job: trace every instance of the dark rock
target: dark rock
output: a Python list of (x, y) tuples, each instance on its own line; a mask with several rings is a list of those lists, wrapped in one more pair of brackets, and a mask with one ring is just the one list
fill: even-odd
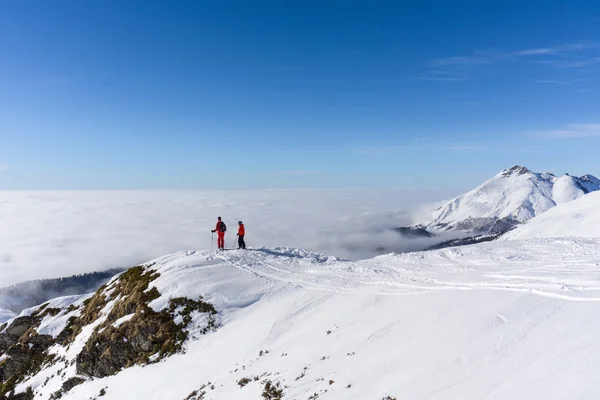
[(74, 387), (79, 385), (85, 382), (85, 379), (83, 379), (79, 377), (72, 377), (63, 383), (62, 387), (62, 391), (65, 393), (69, 391)]
[(11, 335), (5, 334), (7, 333), (4, 333), (0, 334), (0, 353), (4, 353), (8, 348), (18, 342), (18, 336)]
[(433, 229), (446, 230), (450, 230), (467, 232), (471, 232), (475, 236), (486, 234), (499, 234), (504, 233), (512, 229), (521, 223), (511, 217), (507, 217), (499, 219), (489, 217), (491, 218), (468, 218), (459, 222), (455, 225), (441, 224), (437, 224)]
[(46, 359), (47, 350), (54, 343), (52, 337), (48, 335), (33, 335), (22, 343), (18, 343), (7, 349), (5, 354), (10, 357), (6, 359), (4, 364), (0, 368), (1, 372), (0, 376), (6, 377), (21, 376), (35, 371)]
[(33, 400), (34, 398), (34, 394), (31, 388), (29, 386), (26, 391), (24, 393), (20, 393), (14, 394), (16, 393), (12, 392), (7, 396), (0, 396), (0, 400)]
[(22, 316), (24, 317), (19, 317), (13, 320), (13, 322), (6, 329), (5, 334), (12, 336), (20, 337), (32, 327), (39, 324), (40, 319), (35, 317), (29, 316)]
[(451, 247), (455, 247), (468, 245), (486, 242), (495, 240), (502, 235), (500, 234), (496, 234), (492, 235), (481, 235), (472, 237), (457, 239), (450, 240), (442, 242), (427, 248), (426, 251), (439, 249)]
[(0, 365), (0, 399), (4, 396), (7, 398), (19, 398), (28, 399), (28, 394), (10, 394), (14, 388), (25, 376), (36, 373), (48, 358), (47, 349), (55, 343), (51, 336), (47, 335), (38, 335), (35, 329), (41, 321), (41, 317), (26, 316), (16, 318), (0, 335), (0, 349), (4, 354), (8, 356)]
[(522, 175), (532, 172), (526, 168), (526, 167), (518, 165), (514, 165), (513, 167), (503, 170), (501, 173), (502, 176), (515, 176)]

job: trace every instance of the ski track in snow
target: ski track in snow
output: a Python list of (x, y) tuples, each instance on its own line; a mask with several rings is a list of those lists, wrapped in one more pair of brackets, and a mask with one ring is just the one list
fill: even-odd
[[(319, 290), (339, 293), (358, 289), (363, 285), (372, 287), (371, 292), (383, 295), (401, 295), (448, 290), (499, 290), (528, 292), (535, 295), (554, 297), (575, 301), (600, 301), (600, 279), (589, 280), (589, 276), (593, 276), (599, 269), (600, 250), (595, 250), (599, 243), (592, 241), (586, 246), (576, 244), (577, 248), (582, 250), (577, 260), (566, 259), (561, 263), (548, 264), (552, 252), (545, 248), (534, 251), (537, 246), (527, 242), (515, 242), (514, 252), (506, 252), (505, 245), (500, 249), (494, 245), (471, 247), (475, 253), (485, 252), (488, 257), (483, 260), (473, 256), (473, 261), (469, 260), (469, 251), (452, 249), (440, 250), (440, 255), (448, 260), (457, 260), (449, 263), (428, 263), (418, 259), (423, 253), (407, 254), (397, 259), (402, 264), (414, 262), (422, 272), (417, 276), (409, 270), (403, 270), (394, 265), (387, 256), (351, 263), (357, 267), (357, 273), (339, 273), (339, 268), (345, 266), (346, 262), (334, 262), (321, 269), (299, 270), (297, 263), (282, 263), (279, 256), (265, 255), (264, 260), (259, 257), (250, 257), (245, 253), (218, 254), (214, 257), (244, 272), (276, 282), (313, 290)], [(447, 280), (436, 279), (440, 266), (449, 271)], [(480, 272), (468, 278), (476, 282), (462, 281), (463, 270)], [(520, 257), (522, 245), (527, 248), (527, 257)], [(597, 292), (597, 297), (589, 297), (591, 292)], [(506, 275), (506, 271), (513, 271), (518, 273)], [(580, 257), (585, 254), (589, 254), (588, 259)]]
[[(112, 377), (90, 380), (66, 393), (62, 399), (93, 399), (105, 387), (104, 399), (185, 399), (189, 393), (210, 382), (204, 400), (261, 399), (263, 378), (282, 383), (286, 399), (306, 400), (317, 392), (319, 400), (380, 400), (383, 396), (418, 400), (593, 399), (600, 390), (600, 343), (596, 338), (600, 327), (600, 239), (561, 238), (494, 242), (427, 252), (390, 254), (363, 261), (344, 261), (294, 249), (253, 249), (245, 251), (187, 251), (165, 256), (147, 264), (161, 274), (153, 283), (162, 295), (149, 305), (158, 310), (167, 304), (169, 298), (184, 295), (191, 298), (202, 296), (217, 307), (221, 327), (215, 332), (194, 337), (186, 344), (186, 353), (173, 356), (156, 364), (129, 368)], [(46, 399), (61, 384), (53, 381), (46, 387), (37, 388), (37, 399)], [(71, 360), (92, 330), (88, 327), (80, 339), (65, 355)], [(19, 385), (20, 389), (41, 384), (53, 369)], [(238, 384), (239, 379), (257, 376), (262, 377), (242, 388)]]

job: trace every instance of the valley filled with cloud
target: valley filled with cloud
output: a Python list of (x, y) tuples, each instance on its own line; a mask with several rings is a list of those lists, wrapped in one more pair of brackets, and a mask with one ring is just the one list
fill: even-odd
[(389, 229), (420, 221), (436, 204), (457, 194), (449, 191), (385, 189), (357, 190), (260, 190), (238, 191), (138, 191), (123, 192), (91, 191), (57, 192), (0, 192), (0, 272), (0, 287), (31, 279), (52, 278), (118, 267), (128, 267), (165, 254), (185, 249), (211, 249), (212, 234), (217, 216), (222, 216), (228, 227), (226, 247), (233, 247), (238, 220), (243, 220), (247, 230), (246, 241), (249, 247), (269, 246), (286, 246), (306, 249), (342, 258), (357, 259), (371, 257), (385, 251), (399, 252), (422, 249), (433, 243), (431, 239), (406, 239)]

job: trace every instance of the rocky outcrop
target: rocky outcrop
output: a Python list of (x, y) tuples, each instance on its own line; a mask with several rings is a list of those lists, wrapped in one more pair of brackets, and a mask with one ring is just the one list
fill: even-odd
[(12, 392), (6, 395), (0, 395), (0, 400), (33, 400), (34, 398), (34, 394), (31, 388), (28, 388), (25, 392), (16, 394)]
[[(29, 376), (34, 375), (50, 363), (60, 363), (63, 368), (75, 362), (77, 376), (60, 376), (64, 381), (61, 389), (53, 394), (53, 398), (59, 398), (74, 387), (84, 382), (86, 377), (103, 377), (116, 374), (123, 369), (134, 365), (152, 363), (184, 350), (184, 344), (188, 337), (188, 328), (196, 316), (200, 316), (204, 324), (199, 333), (203, 334), (216, 329), (215, 308), (201, 298), (193, 299), (182, 297), (169, 299), (167, 307), (157, 312), (149, 304), (161, 296), (157, 289), (149, 284), (160, 275), (148, 265), (131, 268), (109, 284), (102, 287), (92, 296), (78, 306), (71, 305), (65, 308), (48, 308), (46, 303), (30, 316), (18, 317), (6, 324), (0, 336), (0, 356), (5, 356), (0, 365), (0, 400), (26, 395), (13, 393), (15, 386)], [(61, 332), (55, 337), (37, 334), (44, 317), (63, 316), (65, 320), (72, 313)], [(81, 335), (86, 335), (84, 348), (71, 360), (59, 359), (48, 351), (54, 345), (68, 347), (76, 340), (83, 340)], [(95, 324), (93, 331), (83, 329), (90, 324)]]
[(48, 355), (48, 349), (54, 343), (51, 336), (45, 335), (39, 335), (36, 330), (45, 315), (49, 315), (42, 311), (44, 307), (40, 307), (41, 310), (31, 316), (24, 316), (16, 318), (0, 333), (0, 353), (3, 353), (6, 357), (0, 364), (0, 398), (7, 395), (13, 391), (16, 384), (20, 381), (27, 375), (39, 371), (43, 364), (51, 361), (52, 357)]

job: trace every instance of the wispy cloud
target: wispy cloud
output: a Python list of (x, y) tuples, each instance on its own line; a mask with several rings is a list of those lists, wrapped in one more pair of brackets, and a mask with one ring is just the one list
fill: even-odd
[(536, 49), (529, 49), (518, 51), (512, 54), (515, 56), (523, 56), (536, 55), (540, 55), (553, 54), (554, 53), (556, 49), (550, 48), (540, 48)]
[[(459, 56), (440, 58), (432, 61), (430, 66), (435, 67), (462, 66), (473, 66), (485, 64), (489, 64), (523, 58), (529, 58), (537, 56), (547, 56), (551, 55), (558, 56), (564, 56), (570, 54), (599, 48), (599, 44), (581, 43), (560, 45), (552, 47), (524, 49), (516, 51), (504, 51), (495, 49), (481, 50), (474, 51), (473, 54), (466, 56)], [(597, 57), (571, 61), (572, 66), (582, 66), (591, 63), (596, 63)], [(560, 59), (538, 60), (544, 62), (560, 62)]]
[(581, 68), (589, 66), (600, 63), (600, 57), (582, 57), (584, 58), (570, 59), (561, 59), (539, 60), (530, 61), (534, 63), (554, 66), (560, 68)]
[(572, 83), (572, 81), (564, 80), (537, 80), (534, 82), (538, 83), (547, 84), (567, 84)]
[(600, 136), (600, 124), (570, 124), (565, 127), (566, 128), (549, 130), (537, 131), (529, 131), (526, 133), (533, 135), (543, 137), (566, 138), (582, 138), (589, 137)]
[(406, 152), (411, 151), (441, 151), (455, 153), (479, 153), (492, 152), (515, 153), (533, 153), (538, 151), (538, 149), (532, 148), (510, 148), (498, 143), (491, 143), (459, 144), (426, 144), (404, 145), (372, 146), (360, 147), (353, 149), (353, 152), (365, 156), (381, 156)]
[(428, 65), (429, 69), (415, 79), (435, 81), (462, 81), (467, 79), (469, 72), (476, 68), (488, 65), (510, 62), (522, 62), (533, 63), (558, 68), (582, 68), (600, 64), (600, 57), (598, 53), (600, 49), (600, 43), (571, 43), (548, 47), (530, 48), (512, 51), (494, 49), (476, 50), (470, 55), (444, 57), (432, 60)]

